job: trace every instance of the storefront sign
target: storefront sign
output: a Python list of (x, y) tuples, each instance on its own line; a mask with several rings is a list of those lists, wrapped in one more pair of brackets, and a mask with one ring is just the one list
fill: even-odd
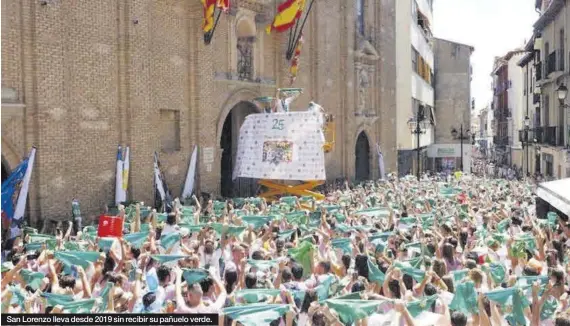
[(453, 148), (437, 148), (437, 156), (442, 157), (454, 157), (455, 155), (455, 149)]

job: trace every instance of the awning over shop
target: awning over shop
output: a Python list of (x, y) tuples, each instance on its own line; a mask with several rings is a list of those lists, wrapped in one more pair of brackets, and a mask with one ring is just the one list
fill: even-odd
[(570, 178), (565, 178), (567, 179), (563, 179), (547, 182), (541, 183), (536, 190), (536, 195), (566, 215), (570, 217)]

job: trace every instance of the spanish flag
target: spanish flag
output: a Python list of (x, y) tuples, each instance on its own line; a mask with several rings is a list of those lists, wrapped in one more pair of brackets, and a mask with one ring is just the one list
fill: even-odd
[(217, 0), (201, 0), (201, 1), (203, 5), (204, 13), (203, 23), (202, 27), (205, 34), (209, 32), (213, 29), (214, 25), (214, 13)]
[(275, 17), (273, 23), (266, 28), (266, 32), (269, 34), (272, 30), (276, 30), (278, 32), (283, 32), (291, 28), (295, 24), (296, 20), (300, 18), (303, 11), (305, 7), (306, 0), (287, 0), (278, 6), (278, 12)]
[(290, 83), (293, 84), (296, 79), (298, 73), (298, 69), (299, 59), (303, 42), (303, 36), (301, 35), (298, 40), (294, 53), (294, 55), (291, 61), (291, 65), (289, 70), (290, 74)]
[(217, 0), (217, 2), (216, 6), (221, 10), (224, 12), (228, 12), (229, 10), (230, 4), (230, 0)]

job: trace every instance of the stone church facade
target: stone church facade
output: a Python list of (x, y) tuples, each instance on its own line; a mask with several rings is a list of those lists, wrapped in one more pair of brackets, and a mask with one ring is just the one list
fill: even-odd
[[(180, 194), (193, 146), (199, 145), (197, 184), (199, 191), (221, 194), (228, 187), (237, 187), (227, 180), (240, 123), (246, 114), (262, 110), (252, 99), (262, 96), (274, 96), (277, 88), (290, 87), (287, 61), (285, 57), (287, 34), (266, 33), (265, 28), (275, 13), (276, 2), (271, 0), (233, 0), (230, 12), (222, 15), (210, 45), (205, 45), (201, 28), (203, 11), (199, 0), (99, 0), (95, 1), (31, 0), (4, 0), (2, 4), (2, 158), (3, 176), (16, 166), (33, 145), (38, 147), (28, 202), (28, 215), (33, 225), (44, 219), (60, 220), (70, 218), (70, 202), (77, 197), (85, 217), (92, 218), (101, 212), (105, 204), (113, 202), (117, 144), (130, 146), (130, 179), (127, 198), (151, 203), (153, 199), (153, 152), (158, 152), (167, 183), (175, 197)], [(382, 122), (382, 108), (395, 108), (394, 23), (394, 0), (337, 0), (324, 2), (316, 0), (306, 23), (298, 76), (292, 87), (301, 87), (305, 92), (292, 104), (292, 110), (305, 110), (312, 100), (336, 117), (336, 141), (334, 149), (326, 155), (327, 178), (378, 178), (376, 144), (390, 141), (395, 126)], [(396, 168), (395, 147), (383, 148), (388, 172)], [(237, 195), (242, 189), (233, 189)]]

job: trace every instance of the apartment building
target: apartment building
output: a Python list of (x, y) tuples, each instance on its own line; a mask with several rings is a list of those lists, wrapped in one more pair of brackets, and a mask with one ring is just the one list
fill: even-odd
[(493, 79), (492, 85), (493, 95), (493, 100), (491, 108), (493, 112), (494, 124), (495, 131), (493, 136), (494, 150), (494, 154), (498, 164), (514, 165), (521, 160), (517, 159), (521, 154), (521, 148), (518, 139), (518, 134), (515, 135), (515, 131), (519, 125), (519, 120), (522, 121), (523, 75), (521, 66), (516, 65), (525, 53), (523, 49), (515, 49), (500, 57), (496, 57), (494, 61), (493, 71), (491, 75)]
[(570, 112), (567, 88), (570, 82), (570, 45), (568, 37), (570, 30), (570, 2), (563, 0), (554, 0), (544, 1), (537, 0), (534, 7), (541, 15), (534, 24), (534, 34), (525, 48), (527, 53), (519, 65), (525, 69), (526, 77), (526, 86), (525, 101), (529, 108), (529, 127), (527, 132), (524, 127), (518, 132), (522, 135), (528, 134), (529, 140), (528, 152), (530, 172), (538, 172), (548, 177), (557, 178), (570, 177)]
[(437, 38), (434, 40), (435, 66), (436, 71), (434, 88), (435, 92), (435, 122), (434, 143), (428, 147), (428, 156), (434, 171), (454, 170), (461, 169), (465, 172), (470, 172), (472, 152), (471, 148), (473, 140), (472, 136), (475, 131), (470, 128), (473, 105), (471, 97), (471, 81), (472, 77), (471, 56), (474, 50), (472, 46)]
[(485, 157), (489, 157), (490, 153), (490, 149), (492, 148), (493, 144), (492, 124), (492, 120), (493, 116), (489, 105), (478, 112), (477, 120), (479, 121), (479, 131), (476, 135), (476, 142), (479, 148), (479, 152)]
[[(396, 7), (395, 13), (396, 19), (396, 65), (397, 69), (396, 82), (397, 93), (396, 91), (397, 111), (396, 118), (393, 122), (397, 128), (398, 172), (404, 174), (416, 171), (417, 167), (417, 151), (420, 150), (420, 170), (424, 171), (428, 169), (427, 148), (433, 143), (434, 137), (434, 42), (432, 33), (433, 13), (433, 0), (419, 0), (401, 1), (395, 1)], [(420, 126), (419, 142), (416, 126)]]

